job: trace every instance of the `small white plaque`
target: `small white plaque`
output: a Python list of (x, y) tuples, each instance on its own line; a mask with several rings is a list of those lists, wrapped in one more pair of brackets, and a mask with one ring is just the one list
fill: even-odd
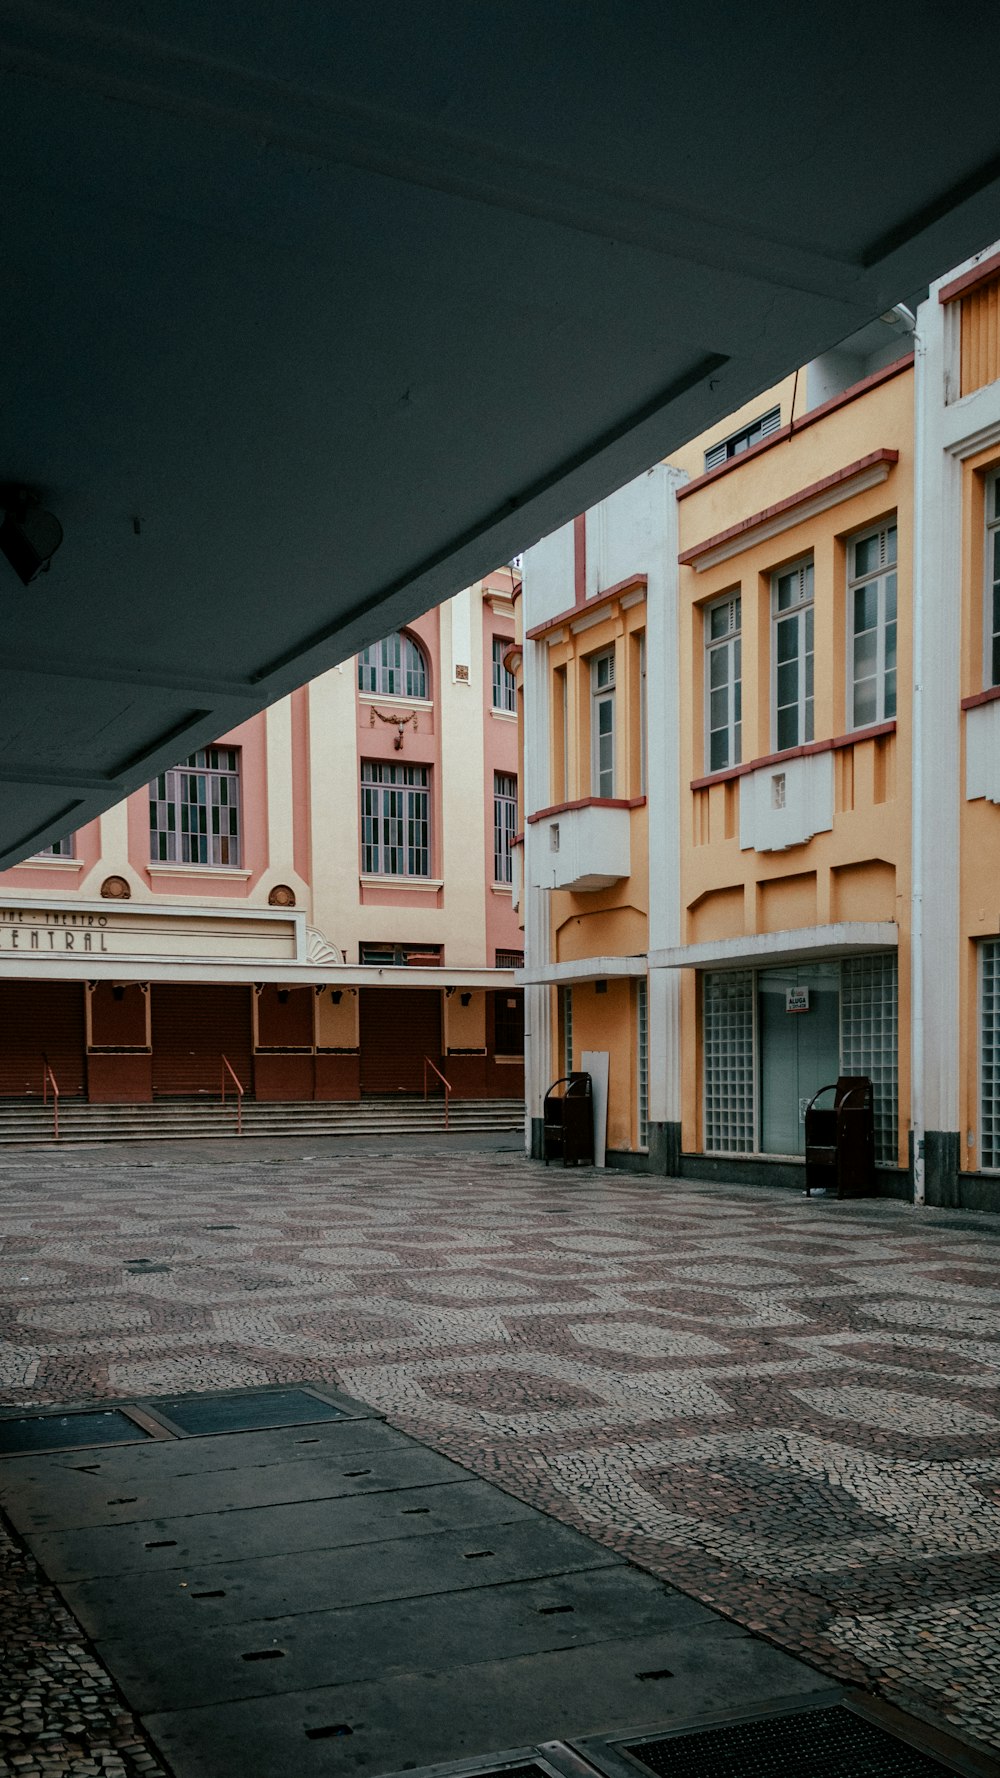
[(786, 990), (786, 1012), (794, 1013), (809, 1011), (809, 987), (794, 987)]

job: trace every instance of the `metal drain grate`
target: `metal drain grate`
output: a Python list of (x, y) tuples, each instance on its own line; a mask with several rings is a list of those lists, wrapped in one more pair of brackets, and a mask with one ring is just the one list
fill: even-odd
[(40, 1415), (0, 1420), (0, 1455), (55, 1451), (66, 1448), (145, 1441), (150, 1435), (132, 1419), (118, 1410), (100, 1410), (61, 1415)]
[(300, 1424), (340, 1420), (347, 1417), (339, 1408), (303, 1390), (264, 1391), (231, 1396), (191, 1395), (150, 1400), (150, 1406), (181, 1431), (191, 1435), (205, 1435), (269, 1429)]
[(767, 1717), (644, 1741), (617, 1743), (620, 1748), (659, 1778), (940, 1778), (947, 1767), (840, 1705), (827, 1708)]

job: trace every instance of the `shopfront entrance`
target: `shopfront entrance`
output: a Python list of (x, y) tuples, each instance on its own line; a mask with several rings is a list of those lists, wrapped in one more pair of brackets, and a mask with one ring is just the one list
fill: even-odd
[(804, 1110), (819, 1087), (836, 1081), (840, 1070), (840, 964), (831, 962), (759, 971), (757, 978), (757, 998), (760, 1081), (760, 1150), (769, 1155), (804, 1155)]

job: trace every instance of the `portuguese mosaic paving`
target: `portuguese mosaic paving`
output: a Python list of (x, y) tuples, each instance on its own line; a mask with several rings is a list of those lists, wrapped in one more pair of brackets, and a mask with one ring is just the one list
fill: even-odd
[(810, 1201), (771, 1189), (692, 1186), (611, 1173), (546, 1171), (512, 1154), (422, 1154), (259, 1161), (246, 1160), (5, 1157), (1, 1165), (4, 1206), (0, 1247), (0, 1401), (33, 1404), (298, 1380), (327, 1381), (374, 1405), (397, 1425), (839, 1678), (876, 1687), (894, 1701), (931, 1710), (982, 1742), (1000, 1744), (1000, 1221), (879, 1203)]

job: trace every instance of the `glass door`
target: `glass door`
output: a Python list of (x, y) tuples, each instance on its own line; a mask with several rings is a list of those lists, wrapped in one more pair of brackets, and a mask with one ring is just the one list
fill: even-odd
[(760, 1150), (766, 1154), (804, 1155), (804, 1112), (819, 1087), (836, 1081), (839, 1073), (839, 962), (828, 962), (760, 971), (757, 978), (760, 1073)]

